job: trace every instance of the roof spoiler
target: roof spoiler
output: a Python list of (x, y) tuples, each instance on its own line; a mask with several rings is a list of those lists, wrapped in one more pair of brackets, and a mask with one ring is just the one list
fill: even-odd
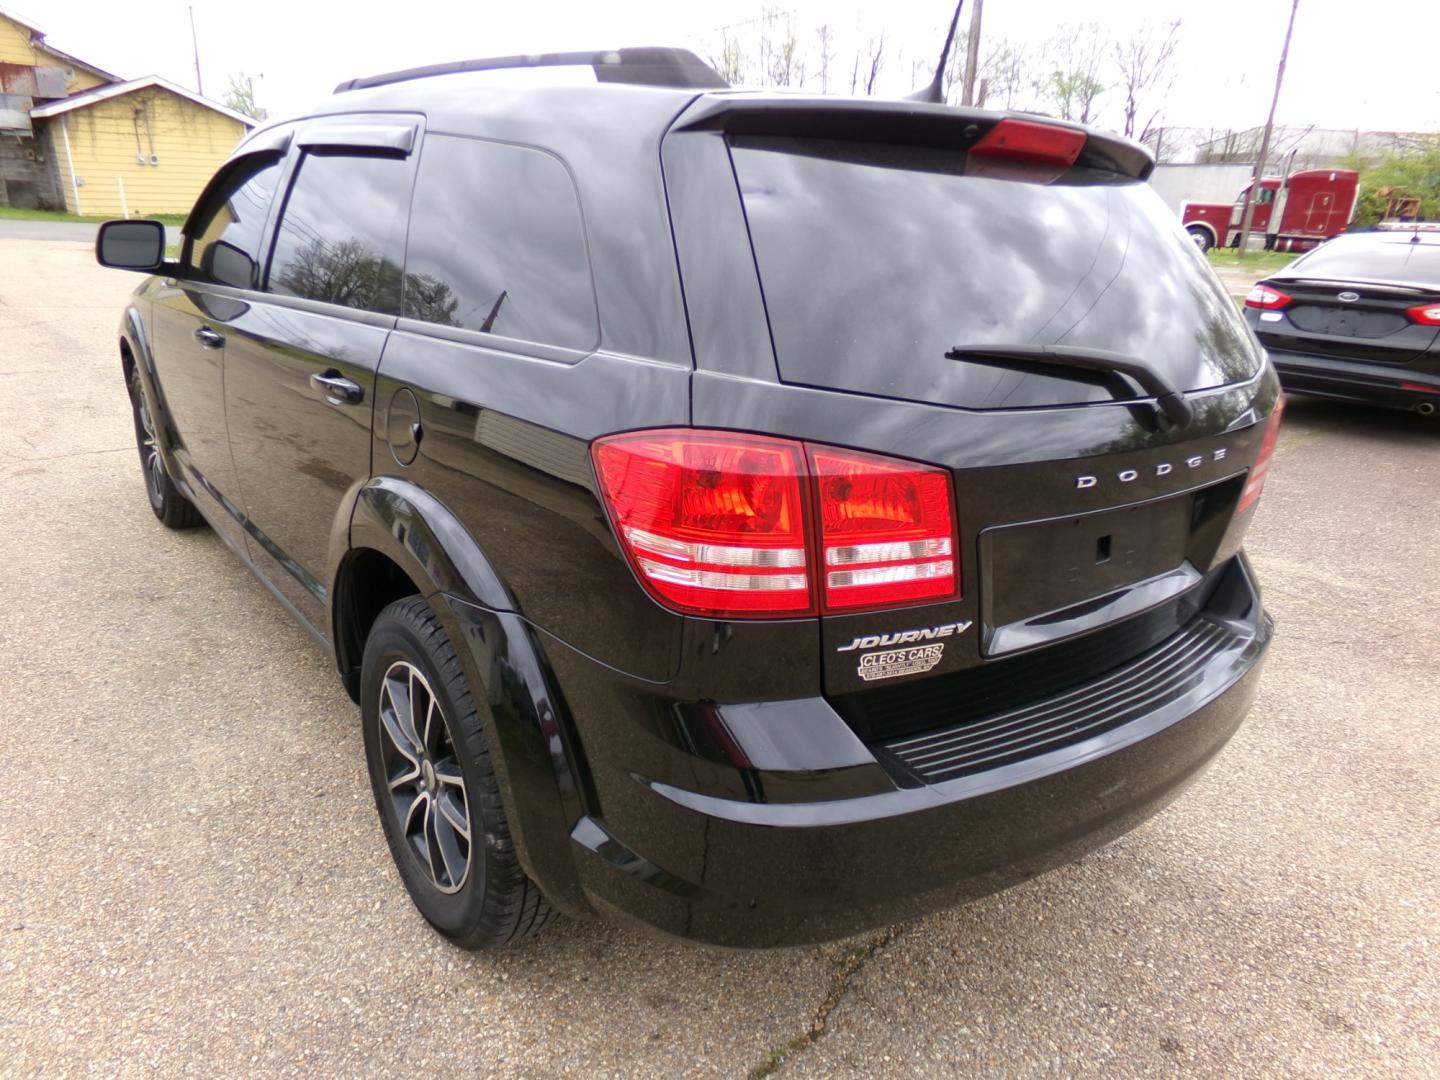
[(704, 89), (727, 89), (730, 85), (718, 72), (689, 50), (663, 47), (638, 47), (606, 51), (533, 54), (473, 59), (408, 69), (348, 80), (339, 84), (334, 94), (449, 74), (510, 69), (575, 66), (591, 66), (599, 82), (664, 87)]
[(1007, 113), (905, 100), (786, 95), (782, 96), (734, 94), (701, 97), (676, 119), (673, 130), (718, 130), (734, 134), (828, 138), (944, 148), (969, 147), (1004, 119), (1023, 121), (1028, 125), (1045, 125), (1082, 133), (1086, 137), (1073, 162), (1078, 165), (1146, 181), (1154, 168), (1154, 157), (1146, 146), (1117, 135), (1095, 131), (1073, 123), (1025, 113)]

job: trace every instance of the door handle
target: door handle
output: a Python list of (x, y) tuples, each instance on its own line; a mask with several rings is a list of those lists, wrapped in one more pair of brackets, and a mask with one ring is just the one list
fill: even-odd
[(313, 387), (324, 392), (328, 402), (335, 405), (346, 404), (357, 404), (363, 399), (364, 391), (360, 385), (342, 375), (337, 370), (331, 369), (321, 373), (315, 373), (310, 376), (310, 382)]
[(210, 349), (222, 347), (225, 341), (224, 336), (207, 326), (202, 326), (193, 334), (203, 347)]

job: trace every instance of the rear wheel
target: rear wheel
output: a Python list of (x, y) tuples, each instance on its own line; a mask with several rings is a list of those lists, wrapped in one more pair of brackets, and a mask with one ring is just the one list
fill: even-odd
[(182, 494), (168, 475), (158, 444), (156, 426), (146, 398), (138, 367), (132, 369), (128, 384), (138, 451), (148, 497), (156, 517), (169, 528), (176, 529), (192, 528), (203, 523), (201, 515), (191, 502)]
[(365, 746), (373, 792), (390, 851), (413, 902), (433, 927), (461, 947), (476, 949), (504, 944), (531, 935), (549, 922), (553, 910), (518, 862), (480, 717), (456, 654), (440, 623), (423, 598), (416, 596), (393, 602), (378, 615), (367, 640), (362, 669), (361, 702)]
[(1208, 230), (1198, 226), (1193, 226), (1186, 230), (1198, 249), (1203, 253), (1207, 252), (1212, 246), (1212, 241)]

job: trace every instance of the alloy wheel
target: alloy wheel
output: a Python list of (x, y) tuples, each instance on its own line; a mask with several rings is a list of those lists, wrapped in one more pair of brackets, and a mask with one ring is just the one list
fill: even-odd
[(471, 861), (471, 825), (464, 779), (441, 704), (421, 671), (405, 660), (390, 665), (382, 681), (379, 704), (380, 745), (391, 807), (407, 848), (440, 892), (457, 893), (468, 879)]
[(138, 372), (132, 376), (132, 390), (138, 422), (138, 447), (146, 482), (147, 490), (153, 504), (158, 506), (163, 498), (165, 477), (164, 464), (159, 451), (154, 423), (147, 404)]

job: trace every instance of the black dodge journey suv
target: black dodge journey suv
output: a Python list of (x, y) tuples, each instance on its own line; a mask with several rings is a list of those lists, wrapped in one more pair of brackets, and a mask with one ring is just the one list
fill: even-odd
[(378, 815), (401, 876), (422, 915), (458, 945), (491, 946), (535, 932), (555, 911), (622, 918), (703, 943), (764, 946), (830, 939), (1004, 888), (1116, 837), (1170, 801), (1223, 748), (1251, 704), (1271, 629), (1242, 546), (1276, 444), (1281, 402), (1276, 375), (1233, 303), (1146, 181), (1153, 161), (1138, 144), (1055, 120), (902, 101), (736, 92), (688, 52), (639, 49), (467, 62), (355, 80), (310, 114), (261, 127), (240, 145), (201, 195), (171, 260), (158, 222), (109, 222), (96, 242), (103, 265), (150, 272), (124, 311), (118, 343), (149, 501), (165, 526), (209, 525), (329, 653), (359, 710)]

